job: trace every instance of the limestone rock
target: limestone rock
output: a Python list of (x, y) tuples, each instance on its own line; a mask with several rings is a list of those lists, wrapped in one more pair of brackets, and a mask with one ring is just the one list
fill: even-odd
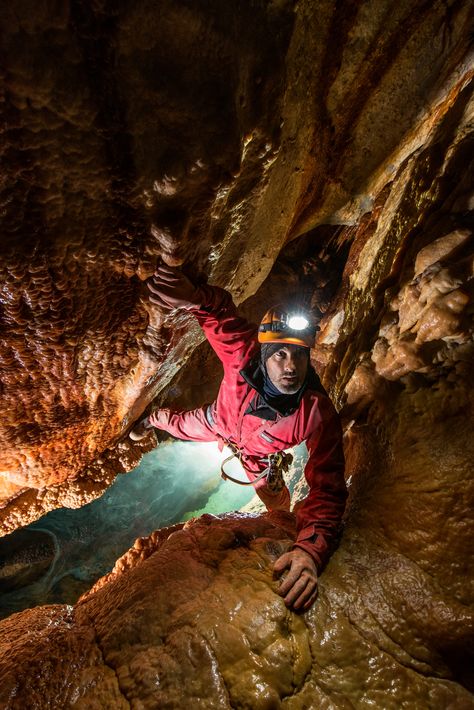
[[(105, 489), (121, 466), (118, 443), (151, 400), (164, 392), (201, 337), (186, 315), (168, 318), (148, 305), (143, 281), (152, 274), (158, 259), (185, 266), (194, 277), (229, 287), (239, 303), (254, 294), (267, 277), (284, 244), (323, 224), (351, 225), (356, 237), (351, 258), (361, 254), (353, 288), (362, 288), (399, 210), (408, 174), (413, 174), (421, 212), (430, 185), (421, 179), (422, 151), (433, 142), (436, 146), (441, 123), (458, 111), (472, 76), (469, 3), (343, 2), (196, 3), (177, 6), (171, 2), (125, 2), (113, 8), (103, 4), (46, 2), (6, 6), (1, 19), (5, 101), (2, 151), (6, 170), (0, 193), (3, 221), (0, 267), (2, 406), (0, 496), (5, 533), (58, 505), (80, 505)], [(462, 296), (455, 302), (433, 304), (420, 323), (419, 342), (438, 324), (457, 335)], [(387, 201), (378, 229), (371, 238), (356, 226), (378, 210), (382, 194)], [(340, 307), (327, 343), (334, 344), (345, 317)], [(399, 357), (393, 349), (382, 371), (396, 370)], [(469, 185), (456, 197), (459, 210), (469, 204)], [(417, 350), (409, 371), (422, 369)]]
[(272, 564), (291, 542), (293, 529), (292, 517), (274, 514), (263, 516), (205, 516), (166, 536), (143, 543), (152, 554), (128, 566), (73, 607), (46, 607), (17, 614), (0, 623), (0, 700), (3, 708), (125, 707), (136, 704), (142, 707), (246, 708), (363, 707), (372, 704), (382, 707), (474, 707), (473, 697), (456, 681), (452, 662), (464, 642), (472, 635), (472, 616), (461, 602), (445, 594), (442, 586), (402, 552), (356, 534), (337, 554), (321, 579), (318, 603), (303, 616), (290, 613), (277, 593), (278, 582), (272, 581)]
[(18, 530), (10, 536), (2, 540), (0, 555), (0, 588), (2, 592), (20, 588), (41, 577), (50, 567), (55, 559), (56, 547), (54, 536), (46, 530)]

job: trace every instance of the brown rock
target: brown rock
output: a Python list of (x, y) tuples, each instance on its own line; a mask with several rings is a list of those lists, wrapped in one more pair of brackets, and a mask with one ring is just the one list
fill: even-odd
[(0, 623), (0, 699), (4, 708), (40, 707), (125, 707), (129, 703), (147, 707), (232, 707), (253, 708), (318, 706), (330, 702), (334, 707), (355, 706), (370, 702), (386, 707), (422, 704), (427, 697), (432, 706), (473, 707), (472, 697), (454, 680), (449, 662), (472, 633), (472, 617), (463, 604), (445, 594), (442, 586), (400, 550), (384, 546), (381, 539), (372, 535), (370, 542), (349, 531), (344, 549), (337, 554), (320, 583), (320, 598), (311, 611), (301, 616), (288, 612), (271, 577), (272, 563), (292, 540), (292, 521), (288, 516), (206, 516), (169, 535), (151, 555), (113, 577), (73, 608), (51, 607), (24, 612)]
[(415, 261), (415, 276), (424, 272), (426, 268), (447, 257), (456, 249), (467, 241), (471, 237), (472, 232), (468, 230), (457, 230), (437, 239), (432, 243), (420, 250)]
[(18, 589), (31, 583), (42, 576), (51, 566), (55, 558), (57, 545), (53, 535), (45, 530), (17, 530), (11, 535), (0, 539), (0, 591), (4, 592)]
[[(374, 208), (379, 224), (367, 217), (352, 249), (359, 261), (353, 288), (363, 288), (373, 264), (380, 279), (392, 258), (385, 248), (395, 216), (402, 203), (408, 175), (412, 175), (419, 215), (429, 190), (419, 175), (419, 152), (438, 139), (439, 127), (462, 101), (471, 77), (468, 4), (415, 6), (408, 2), (387, 2), (370, 8), (362, 3), (313, 3), (227, 4), (213, 0), (206, 9), (144, 2), (107, 11), (95, 5), (65, 3), (61, 11), (27, 2), (2, 14), (5, 109), (4, 157), (8, 172), (0, 194), (4, 231), (1, 250), (2, 400), (0, 499), (7, 531), (58, 504), (79, 505), (108, 486), (113, 476), (94, 462), (106, 451), (110, 464), (121, 456), (117, 444), (153, 397), (165, 389), (201, 337), (186, 317), (168, 319), (147, 304), (143, 280), (153, 273), (157, 259), (185, 266), (193, 276), (231, 287), (238, 302), (256, 293), (285, 243), (322, 224), (356, 224)], [(329, 329), (327, 347), (334, 346), (341, 328), (351, 331), (351, 322), (325, 305)], [(469, 123), (456, 108), (461, 137), (467, 135)], [(470, 195), (469, 184), (463, 184), (459, 194)], [(82, 486), (95, 489), (82, 496)]]

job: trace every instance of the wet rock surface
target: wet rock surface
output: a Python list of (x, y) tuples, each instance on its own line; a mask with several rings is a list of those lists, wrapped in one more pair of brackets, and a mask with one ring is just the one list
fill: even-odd
[(318, 602), (304, 616), (290, 613), (276, 592), (278, 583), (271, 578), (272, 564), (293, 540), (293, 516), (207, 516), (141, 540), (117, 565), (116, 570), (73, 607), (49, 606), (17, 614), (0, 623), (0, 699), (4, 708), (81, 707), (183, 707), (187, 702), (198, 708), (341, 707), (474, 707), (474, 698), (459, 682), (467, 668), (455, 663), (460, 649), (472, 632), (472, 616), (462, 603), (445, 595), (442, 587), (413, 560), (371, 535), (369, 543), (364, 534), (349, 534), (322, 577)]
[[(287, 612), (270, 577), (273, 559), (291, 542), (293, 520), (268, 516), (208, 517), (139, 541), (74, 608), (61, 605), (30, 610), (0, 622), (0, 696), (5, 707), (111, 707), (366, 708), (474, 708), (474, 642), (473, 436), (473, 65), (469, 47), (473, 10), (470, 3), (387, 3), (277, 3), (230, 6), (212, 2), (179, 8), (162, 2), (159, 21), (149, 3), (126, 4), (109, 16), (101, 4), (50, 14), (47, 3), (30, 12), (4, 12), (8, 77), (8, 141), (13, 185), (4, 191), (7, 236), (2, 245), (2, 400), (2, 526), (6, 533), (58, 505), (78, 506), (102, 492), (117, 473), (132, 467), (151, 442), (136, 447), (119, 440), (152, 399), (187, 407), (211, 400), (220, 377), (206, 348), (192, 351), (201, 336), (185, 314), (166, 319), (146, 304), (143, 283), (159, 258), (230, 289), (248, 317), (258, 319), (264, 305), (300, 294), (317, 316), (321, 329), (311, 358), (343, 417), (350, 498), (343, 541), (320, 580), (319, 601), (303, 617)], [(31, 57), (39, 58), (32, 81)]]

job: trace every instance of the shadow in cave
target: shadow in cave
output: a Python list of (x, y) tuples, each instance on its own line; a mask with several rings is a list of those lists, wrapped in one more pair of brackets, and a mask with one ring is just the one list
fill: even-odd
[(344, 225), (321, 225), (288, 243), (281, 251), (265, 281), (256, 293), (242, 304), (238, 309), (250, 320), (259, 322), (264, 312), (277, 302), (282, 303), (289, 309), (296, 306), (303, 307), (311, 311), (317, 325), (320, 322), (330, 307), (342, 283), (342, 278), (351, 246), (350, 233)]

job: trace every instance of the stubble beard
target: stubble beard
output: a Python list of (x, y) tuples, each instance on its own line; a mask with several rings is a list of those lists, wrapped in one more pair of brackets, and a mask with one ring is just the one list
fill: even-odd
[(282, 382), (274, 383), (278, 389), (282, 394), (290, 395), (295, 394), (298, 392), (302, 385), (301, 377), (299, 378), (293, 383), (288, 383)]

